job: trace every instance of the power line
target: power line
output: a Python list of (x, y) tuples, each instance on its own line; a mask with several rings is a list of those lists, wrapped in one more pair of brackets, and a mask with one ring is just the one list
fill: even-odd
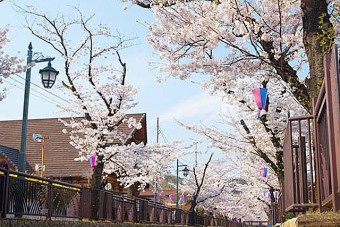
[[(33, 93), (31, 93), (32, 95), (45, 101), (51, 103), (49, 104), (54, 104), (54, 105), (57, 103), (54, 103), (49, 100), (37, 95)], [(11, 83), (6, 80), (3, 81), (13, 86), (18, 88), (19, 89), (24, 91), (24, 88), (20, 87), (13, 83)], [(17, 82), (19, 81), (14, 80)]]
[[(32, 82), (30, 82), (31, 84), (40, 89), (60, 99), (68, 103), (69, 103), (69, 101), (51, 92), (50, 91), (43, 88), (40, 87), (42, 86), (39, 86), (36, 84)], [(25, 81), (26, 81), (25, 78), (24, 78), (21, 76), (17, 74), (16, 74), (18, 77)]]
[[(56, 100), (55, 100), (50, 97), (48, 97), (40, 92), (32, 88), (29, 90), (33, 91), (30, 93), (35, 96), (46, 101), (48, 100), (49, 103), (62, 105), (63, 104)], [(19, 81), (12, 77), (8, 77), (12, 80), (13, 80), (22, 85), (25, 87), (25, 84), (23, 82)], [(21, 89), (22, 90), (24, 90), (24, 88), (16, 86), (17, 87)], [(32, 93), (35, 92), (39, 94), (39, 95)], [(42, 96), (39, 96), (40, 95)], [(53, 102), (55, 103), (52, 103)]]
[[(35, 96), (36, 97), (37, 97), (46, 101), (49, 100), (48, 102), (53, 104), (56, 105), (63, 105), (62, 103), (56, 100), (51, 98), (52, 97), (49, 97), (42, 93), (32, 88), (29, 90), (31, 90), (31, 94)], [(25, 88), (25, 83), (22, 82), (12, 77), (8, 77), (7, 80), (8, 78), (12, 80), (13, 80), (18, 83), (24, 86)], [(15, 86), (18, 88), (22, 90), (24, 90), (24, 88), (22, 87)], [(34, 92), (38, 94), (36, 94), (32, 93)], [(52, 103), (53, 102), (55, 103)]]
[[(6, 83), (8, 83), (12, 86), (8, 87), (6, 87), (5, 90), (7, 93), (14, 87), (15, 87), (15, 82), (12, 83), (8, 82)], [(5, 80), (5, 82), (6, 82), (6, 81)]]
[(162, 129), (160, 127), (159, 129), (160, 133), (163, 139), (166, 143), (169, 143), (168, 140), (165, 135)]

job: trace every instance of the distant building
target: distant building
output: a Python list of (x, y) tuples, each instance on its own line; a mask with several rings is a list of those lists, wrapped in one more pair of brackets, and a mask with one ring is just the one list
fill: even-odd
[[(5, 166), (9, 168), (11, 170), (17, 170), (19, 151), (16, 149), (0, 145), (0, 166)], [(26, 163), (26, 167), (28, 171), (29, 172), (35, 171), (34, 170), (27, 161)]]
[[(44, 177), (51, 177), (75, 184), (85, 184), (89, 183), (88, 177), (92, 175), (90, 163), (86, 161), (82, 162), (73, 160), (78, 156), (78, 152), (70, 143), (69, 135), (62, 132), (65, 127), (57, 118), (50, 118), (48, 119), (34, 119), (28, 120), (26, 154), (26, 171), (38, 175), (39, 173), (35, 172), (34, 168), (35, 164), (41, 163), (41, 143), (37, 143), (33, 141), (32, 136), (35, 132), (49, 138), (45, 140), (44, 162), (46, 169), (44, 173)], [(20, 150), (22, 122), (21, 120), (12, 120), (8, 121), (0, 121), (0, 165), (7, 164), (13, 170), (17, 170), (19, 149)], [(133, 142), (138, 143), (142, 142), (147, 143), (146, 116), (145, 112), (140, 114), (127, 114), (127, 118), (133, 117), (138, 122), (142, 124), (142, 129), (130, 129), (125, 122), (118, 126), (118, 130), (127, 135), (127, 139), (122, 144), (119, 140), (114, 143), (125, 145)], [(113, 189), (117, 189), (118, 185), (112, 176), (108, 178), (112, 185)], [(66, 120), (71, 118), (60, 118)]]
[[(174, 208), (176, 207), (176, 189), (166, 189), (159, 192), (158, 193), (157, 198), (158, 196), (158, 200), (157, 202), (161, 203), (166, 206)], [(179, 207), (184, 210), (188, 210), (190, 209), (190, 205), (191, 197), (189, 197), (187, 192), (182, 193), (184, 194), (184, 201), (180, 200), (179, 203)], [(149, 187), (143, 191), (140, 192), (140, 196), (146, 198), (150, 200), (154, 200), (154, 193)], [(179, 196), (182, 194), (181, 190), (180, 192), (179, 190)]]

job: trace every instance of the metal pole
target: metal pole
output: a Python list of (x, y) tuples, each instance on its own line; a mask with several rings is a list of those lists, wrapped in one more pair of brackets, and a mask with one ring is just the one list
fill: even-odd
[(195, 145), (195, 166), (197, 169), (197, 142)]
[(28, 114), (29, 98), (30, 86), (31, 74), (31, 70), (30, 65), (32, 61), (32, 44), (30, 43), (28, 47), (27, 63), (28, 67), (26, 74), (25, 91), (24, 96), (23, 117), (22, 123), (21, 142), (19, 157), (18, 164), (18, 171), (21, 172), (25, 172), (26, 166), (26, 147), (27, 127)]
[[(158, 200), (158, 194), (157, 187), (158, 189), (157, 180), (155, 180), (154, 191), (154, 202), (157, 202)], [(157, 117), (157, 133), (156, 142), (158, 145), (159, 141), (159, 136), (160, 132), (159, 127), (159, 117)]]
[(180, 208), (179, 207), (179, 203), (178, 199), (179, 191), (178, 186), (179, 188), (179, 161), (177, 158), (177, 163), (176, 168), (177, 166), (176, 171), (176, 209)]
[(159, 117), (157, 117), (157, 130), (156, 143), (159, 143), (159, 136), (160, 132), (159, 127)]
[(275, 223), (273, 222), (275, 222), (274, 213), (274, 200), (275, 202), (274, 195), (274, 189), (271, 185), (269, 191), (270, 192), (271, 208), (271, 225), (272, 227)]
[(41, 173), (41, 177), (43, 177), (44, 173), (44, 149), (45, 141), (45, 137), (43, 137), (42, 140), (42, 166)]

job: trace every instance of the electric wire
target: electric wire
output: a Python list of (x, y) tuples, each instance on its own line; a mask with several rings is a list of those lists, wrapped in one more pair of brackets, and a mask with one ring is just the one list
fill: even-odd
[(12, 83), (8, 82), (6, 83), (8, 83), (12, 86), (8, 87), (6, 87), (5, 90), (6, 93), (9, 93), (10, 89), (11, 91), (14, 86), (15, 88), (15, 82)]
[[(51, 98), (52, 97), (48, 97), (40, 92), (32, 88), (30, 89), (32, 94), (34, 94), (33, 92), (38, 93), (39, 95), (35, 94), (36, 97), (38, 97), (46, 101), (47, 100), (49, 99), (49, 103), (60, 105), (64, 105), (63, 104), (56, 100)], [(23, 82), (19, 81), (12, 77), (8, 77), (12, 80), (13, 80), (22, 85), (25, 87), (25, 84)], [(21, 90), (24, 90), (24, 88), (20, 87)], [(40, 94), (42, 96), (39, 96)], [(53, 102), (55, 103), (52, 103)]]
[[(63, 105), (62, 103), (57, 100), (53, 99), (53, 98), (46, 95), (31, 87), (30, 89), (30, 93), (34, 94), (34, 92), (36, 93), (35, 96), (40, 98), (44, 100), (48, 99), (50, 103), (53, 102), (53, 104), (58, 105)], [(12, 80), (24, 86), (19, 88), (22, 90), (25, 90), (25, 83), (17, 80), (15, 78), (11, 77), (8, 77)]]
[[(36, 84), (32, 82), (30, 82), (31, 84), (40, 89), (54, 96), (67, 103), (69, 104), (71, 103), (67, 100), (51, 92), (46, 89), (45, 89), (40, 86), (39, 86)], [(21, 76), (17, 74), (16, 74), (18, 77), (25, 81), (25, 80), (26, 79)]]
[(166, 143), (170, 143), (169, 142), (164, 133), (162, 129), (160, 127), (159, 129), (160, 133), (163, 139)]
[[(36, 93), (32, 93), (30, 94), (45, 101), (51, 104), (55, 105), (57, 103), (54, 103), (51, 101), (35, 94)], [(6, 80), (3, 80), (4, 82), (14, 86), (14, 87), (18, 87), (17, 88), (24, 91), (24, 88), (21, 87), (13, 83), (13, 84)]]

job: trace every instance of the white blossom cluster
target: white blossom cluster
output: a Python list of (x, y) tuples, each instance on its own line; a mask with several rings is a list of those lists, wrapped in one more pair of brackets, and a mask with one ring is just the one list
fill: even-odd
[[(221, 0), (218, 4), (208, 1), (190, 1), (183, 4), (179, 2), (171, 7), (154, 6), (154, 13), (157, 23), (150, 26), (148, 39), (153, 48), (159, 52), (160, 58), (164, 60), (163, 65), (159, 68), (163, 72), (169, 72), (171, 76), (185, 79), (194, 73), (204, 73), (214, 78), (212, 80), (233, 81), (237, 78), (265, 72), (272, 69), (272, 62), (283, 57), (289, 62), (294, 61), (296, 68), (304, 59), (302, 36), (302, 15), (298, 1), (237, 1)], [(213, 83), (211, 87), (214, 91), (215, 86), (220, 87), (222, 83)], [(268, 50), (263, 48), (265, 41), (271, 46)]]
[[(208, 207), (215, 206), (223, 213), (224, 208), (228, 210), (228, 215), (234, 217), (240, 217), (241, 207), (247, 207), (248, 209), (242, 214), (246, 220), (256, 220), (254, 216), (266, 219), (268, 208), (261, 199), (269, 203), (269, 197), (262, 198), (263, 193), (269, 193), (269, 187), (271, 186), (276, 189), (280, 188), (277, 175), (268, 163), (258, 154), (257, 149), (264, 153), (275, 165), (277, 164), (276, 153), (282, 151), (282, 147), (276, 147), (273, 144), (271, 138), (274, 134), (281, 146), (283, 146), (283, 141), (289, 113), (293, 116), (300, 115), (306, 115), (307, 113), (290, 93), (287, 86), (272, 78), (267, 84), (269, 100), (269, 109), (260, 113), (267, 118), (266, 127), (272, 131), (268, 132), (261, 121), (257, 119), (257, 107), (251, 90), (257, 86), (255, 78), (248, 78), (246, 83), (243, 79), (239, 79), (237, 83), (230, 85), (231, 93), (220, 93), (227, 105), (221, 114), (221, 120), (225, 128), (201, 125), (185, 125), (186, 128), (206, 137), (210, 143), (210, 146), (220, 149), (226, 154), (225, 160), (228, 160), (227, 165), (223, 164), (220, 168), (224, 169), (228, 172), (220, 171), (213, 171), (215, 178), (210, 175), (207, 179), (213, 178), (212, 182), (217, 182), (216, 177), (224, 176), (227, 181), (238, 179), (244, 180), (247, 184), (236, 184), (231, 187), (228, 183), (226, 191), (216, 198), (207, 200), (204, 206)], [(208, 192), (206, 195), (203, 189), (200, 196), (204, 198), (205, 196), (209, 197), (209, 193), (215, 191), (211, 188), (214, 184), (208, 182), (206, 187)], [(260, 171), (261, 167), (266, 167), (270, 170), (267, 178), (262, 177)], [(240, 121), (243, 120), (249, 130), (247, 133)], [(236, 189), (239, 193), (231, 193)], [(217, 164), (210, 168), (216, 168)], [(187, 190), (189, 190), (191, 184), (189, 184)], [(251, 213), (249, 208), (253, 208)]]
[[(19, 73), (19, 72), (23, 71), (23, 68), (18, 64), (22, 61), (16, 57), (12, 57), (5, 53), (4, 49), (6, 45), (9, 41), (7, 37), (8, 29), (0, 29), (0, 85), (4, 84), (3, 83), (3, 79), (4, 79), (15, 73)], [(0, 93), (0, 101), (4, 98), (5, 98), (6, 89), (4, 88)]]
[[(72, 19), (59, 14), (55, 19), (33, 8), (23, 9), (29, 18), (33, 17), (31, 24), (27, 25), (28, 29), (41, 40), (51, 45), (53, 49), (59, 53), (64, 60), (66, 80), (62, 81), (63, 86), (61, 88), (69, 97), (69, 105), (60, 106), (61, 110), (71, 115), (70, 120), (64, 119), (60, 121), (66, 126), (63, 132), (70, 135), (70, 144), (77, 149), (79, 153), (76, 161), (89, 161), (91, 156), (97, 156), (92, 179), (97, 179), (106, 174), (114, 173), (123, 186), (128, 187), (136, 183), (139, 184), (139, 189), (143, 189), (148, 183), (161, 179), (174, 159), (173, 154), (176, 149), (177, 144), (144, 144), (140, 141), (135, 141), (132, 133), (126, 134), (119, 128), (123, 125), (131, 128), (130, 132), (134, 132), (142, 127), (140, 120), (132, 117), (127, 117), (127, 112), (137, 105), (132, 97), (137, 93), (137, 89), (126, 82), (127, 72), (127, 65), (121, 58), (120, 51), (129, 45), (128, 40), (119, 34), (112, 33), (110, 29), (102, 25), (94, 26), (90, 23), (93, 16), (86, 18), (79, 9), (75, 9), (78, 18)], [(69, 38), (69, 34), (77, 32), (79, 39)]]
[[(243, 179), (247, 184), (236, 184), (229, 188), (225, 192), (213, 199), (206, 200), (204, 206), (210, 209), (215, 207), (222, 211), (227, 209), (229, 215), (233, 217), (243, 216), (246, 220), (266, 219), (267, 205), (260, 199), (264, 192), (269, 190), (269, 186), (279, 188), (278, 176), (272, 167), (277, 167), (277, 154), (282, 152), (283, 140), (287, 123), (288, 116), (305, 115), (307, 112), (295, 97), (295, 93), (298, 86), (289, 85), (286, 76), (291, 76), (281, 72), (280, 64), (287, 64), (294, 76), (303, 72), (302, 67), (306, 60), (302, 39), (302, 13), (299, 1), (283, 0), (285, 1), (253, 0), (239, 1), (222, 0), (218, 1), (207, 1), (167, 2), (153, 2), (154, 15), (157, 21), (149, 27), (148, 41), (158, 53), (163, 62), (159, 68), (160, 72), (166, 74), (165, 79), (170, 76), (181, 79), (185, 79), (200, 74), (206, 75), (208, 79), (201, 84), (202, 88), (210, 90), (212, 94), (220, 96), (225, 102), (227, 107), (222, 114), (226, 128), (186, 125), (187, 128), (207, 137), (211, 146), (223, 150), (227, 155), (229, 161), (227, 166), (223, 165), (226, 170), (233, 168), (233, 174), (221, 171), (213, 171), (212, 176), (208, 177), (207, 190), (202, 190), (200, 196), (203, 201), (214, 193), (214, 182), (218, 182), (217, 177), (225, 177), (227, 182), (236, 182), (232, 179)], [(264, 82), (268, 90), (268, 111), (263, 110), (259, 113), (266, 119), (264, 123), (257, 119), (258, 108), (251, 90), (261, 87)], [(263, 178), (260, 173), (261, 167), (269, 167), (269, 174), (267, 178)], [(187, 184), (187, 190), (191, 190), (192, 182)], [(272, 165), (265, 160), (261, 155), (269, 159)], [(303, 85), (303, 80), (297, 82)], [(240, 192), (235, 194), (234, 190)], [(277, 142), (276, 146), (273, 141)]]

